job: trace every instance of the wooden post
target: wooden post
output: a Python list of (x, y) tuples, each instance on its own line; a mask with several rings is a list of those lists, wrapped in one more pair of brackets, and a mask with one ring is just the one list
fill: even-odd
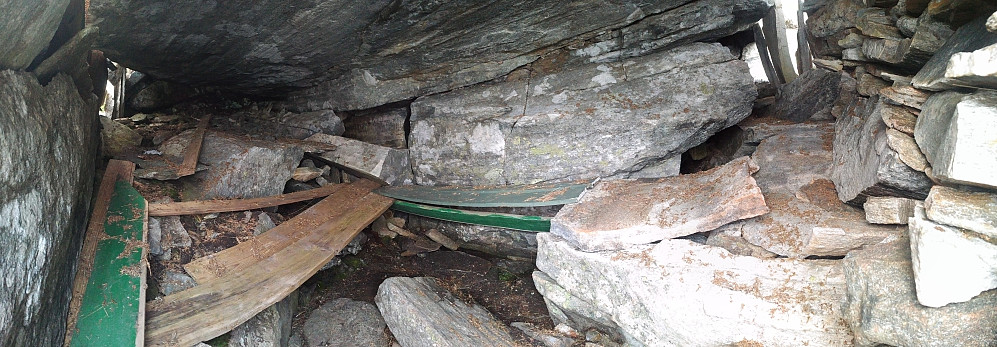
[(754, 35), (757, 50), (765, 73), (767, 78), (772, 85), (777, 88), (784, 83), (782, 81), (779, 77), (774, 68), (768, 52), (767, 44), (763, 35), (762, 30), (758, 24), (754, 24), (752, 28)]
[(775, 6), (771, 8), (763, 19), (763, 29), (766, 43), (774, 65), (776, 72), (783, 83), (788, 83), (793, 81), (797, 76), (789, 51), (785, 25), (785, 21), (782, 11), (781, 0), (775, 0)]
[(805, 15), (803, 9), (803, 4), (804, 0), (798, 0), (798, 9), (797, 16), (798, 28), (797, 37), (798, 45), (796, 54), (797, 56), (798, 71), (801, 75), (812, 69), (813, 65), (812, 57), (809, 47), (809, 43), (807, 39), (807, 29), (805, 21)]

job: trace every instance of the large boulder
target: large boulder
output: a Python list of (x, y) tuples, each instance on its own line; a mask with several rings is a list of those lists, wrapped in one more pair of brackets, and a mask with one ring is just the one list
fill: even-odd
[(728, 49), (718, 44), (696, 43), (667, 51), (616, 63), (596, 63), (572, 66), (557, 72), (519, 78), (514, 74), (502, 81), (419, 98), (412, 104), (410, 148), (416, 184), (429, 185), (469, 185), (535, 183), (541, 181), (564, 181), (602, 176), (620, 178), (663, 177), (677, 174), (679, 156), (684, 151), (704, 141), (719, 130), (733, 125), (749, 115), (756, 91), (746, 63), (733, 58)]
[(761, 259), (749, 256), (734, 255), (724, 249), (680, 239), (665, 240), (656, 245), (642, 245), (622, 250), (591, 253), (581, 251), (553, 233), (543, 233), (537, 236), (539, 247), (535, 280), (555, 317), (567, 317), (569, 324), (589, 323), (593, 326), (574, 326), (578, 329), (594, 328), (619, 329), (614, 333), (635, 346), (719, 346), (736, 344), (774, 346), (842, 346), (853, 339), (841, 316), (840, 306), (845, 284), (839, 261), (825, 260)]
[[(193, 188), (190, 196), (196, 199), (233, 198), (251, 198), (277, 195), (282, 193), (286, 182), (290, 179), (293, 172), (304, 155), (304, 150), (300, 147), (291, 144), (262, 141), (209, 130), (204, 137), (198, 162), (209, 165), (208, 170), (199, 172), (193, 176)], [(182, 157), (183, 151), (188, 147), (194, 131), (187, 131), (168, 140), (159, 147), (165, 157)]]
[(94, 0), (89, 11), (100, 20), (101, 39), (99, 45), (109, 58), (154, 76), (190, 84), (215, 85), (245, 93), (272, 94), (319, 85), (295, 95), (304, 108), (362, 109), (490, 80), (504, 74), (566, 44), (571, 38), (587, 39), (609, 30), (611, 39), (595, 48), (594, 55), (614, 51), (616, 56), (645, 53), (648, 48), (656, 49), (699, 40), (709, 40), (730, 35), (759, 20), (770, 5), (764, 0), (674, 0), (652, 2), (631, 0), (610, 2), (597, 0), (408, 1), (247, 1), (197, 2)]
[(911, 260), (911, 249), (906, 237), (852, 252), (842, 261), (847, 284), (846, 299), (843, 305), (844, 317), (855, 336), (854, 344), (858, 346), (992, 346), (997, 339), (997, 312), (992, 308), (997, 307), (997, 290), (990, 290), (966, 302), (953, 304), (937, 308), (922, 306), (917, 299)]
[(62, 345), (67, 310), (81, 238), (85, 232), (90, 203), (99, 139), (96, 99), (92, 94), (79, 94), (73, 80), (61, 73), (43, 87), (31, 73), (0, 70), (0, 164), (0, 239), (0, 271), (4, 279), (0, 285), (0, 346), (51, 346)]

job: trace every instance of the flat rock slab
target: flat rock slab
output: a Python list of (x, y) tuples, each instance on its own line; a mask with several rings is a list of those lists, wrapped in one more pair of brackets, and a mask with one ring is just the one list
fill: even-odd
[(934, 186), (924, 203), (927, 217), (931, 220), (940, 223), (970, 230), (997, 239), (997, 193), (989, 192), (976, 192), (963, 190), (942, 186)]
[(333, 146), (320, 154), (321, 157), (355, 174), (391, 185), (395, 185), (412, 182), (412, 172), (409, 162), (409, 151), (407, 150), (380, 146), (338, 136), (323, 134), (316, 134), (307, 138), (306, 141), (318, 142)]
[(745, 240), (780, 255), (801, 258), (812, 255), (829, 256), (843, 256), (850, 250), (874, 243), (901, 232), (898, 228), (867, 224), (863, 211), (839, 201), (833, 183), (829, 178), (832, 164), (831, 144), (833, 140), (833, 130), (830, 122), (818, 127), (802, 124), (795, 128), (790, 128), (761, 142), (752, 157), (760, 168), (755, 178), (771, 211), (767, 214), (737, 223)]
[(839, 346), (848, 344), (852, 337), (839, 312), (845, 284), (839, 261), (826, 260), (761, 259), (749, 256), (737, 256), (721, 248), (698, 244), (687, 240), (665, 240), (656, 245), (642, 245), (623, 250), (592, 253), (581, 251), (553, 233), (538, 234), (539, 252), (534, 277), (552, 312), (582, 312), (580, 308), (587, 308), (585, 316), (576, 318), (618, 327), (618, 333), (632, 346), (718, 346), (735, 344), (746, 340), (763, 346)]
[[(218, 198), (251, 198), (271, 196), (281, 194), (294, 169), (304, 155), (302, 148), (294, 145), (256, 140), (209, 130), (204, 137), (198, 161), (211, 167), (193, 176), (195, 189), (191, 190), (197, 200), (208, 200)], [(160, 146), (160, 150), (166, 157), (180, 157), (190, 141), (194, 131), (187, 131), (168, 140)]]
[(774, 117), (800, 122), (813, 118), (829, 119), (831, 108), (834, 102), (838, 97), (840, 89), (838, 88), (841, 78), (841, 73), (820, 69), (812, 69), (801, 75), (788, 84), (781, 87), (772, 110)]
[(725, 165), (707, 171), (650, 181), (632, 180), (602, 181), (586, 192), (579, 203), (566, 205), (551, 221), (551, 232), (567, 240), (583, 251), (597, 251), (619, 249), (711, 230), (731, 222), (757, 216), (768, 212), (762, 192), (750, 175), (759, 169), (748, 157), (741, 157)]
[(380, 347), (389, 345), (389, 339), (385, 331), (386, 324), (376, 306), (371, 303), (344, 298), (340, 298), (328, 302), (311, 312), (303, 328), (303, 335), (309, 346), (350, 347)]
[(966, 302), (953, 304), (938, 308), (925, 307), (918, 302), (915, 292), (914, 275), (912, 271), (910, 247), (905, 237), (891, 242), (872, 246), (852, 252), (842, 261), (847, 285), (847, 292), (843, 305), (844, 317), (855, 336), (854, 345), (859, 346), (876, 346), (881, 345), (904, 346), (991, 346), (997, 339), (997, 332), (993, 329), (997, 324), (997, 290), (988, 291)]
[(915, 215), (910, 221), (909, 228), (912, 260), (918, 300), (924, 306), (939, 307), (958, 302), (964, 302), (987, 290), (997, 288), (997, 243), (979, 234), (963, 229), (936, 223), (927, 219), (922, 205), (915, 208)]
[(997, 174), (993, 173), (997, 165), (997, 145), (993, 144), (997, 135), (997, 92), (989, 91), (981, 91), (970, 95), (953, 92), (945, 92), (934, 95), (926, 103), (915, 129), (914, 138), (930, 164), (932, 176), (944, 182), (973, 185), (997, 190)]
[(389, 329), (400, 344), (409, 347), (432, 346), (436, 347), (497, 346), (516, 346), (507, 328), (484, 308), (478, 304), (464, 302), (438, 284), (436, 279), (427, 277), (412, 278), (404, 277), (387, 278), (380, 286), (375, 301)]
[(840, 200), (856, 205), (861, 205), (868, 196), (891, 196), (906, 197), (920, 200), (925, 198), (932, 184), (931, 180), (922, 172), (916, 170), (904, 162), (904, 158), (914, 163), (917, 156), (917, 148), (908, 141), (903, 141), (906, 135), (900, 132), (894, 132), (894, 145), (905, 150), (903, 156), (891, 147), (888, 132), (881, 113), (885, 104), (875, 98), (869, 98), (864, 107), (857, 108), (855, 112), (843, 115), (836, 120), (833, 151), (835, 163), (832, 169), (831, 177)]
[(679, 155), (720, 130), (733, 125), (747, 116), (757, 94), (746, 64), (733, 58), (727, 49), (717, 44), (694, 43), (658, 53), (611, 63), (575, 64), (559, 67), (560, 71), (508, 79), (418, 98), (412, 105), (410, 146), (415, 182), (421, 185), (497, 185), (560, 182), (599, 177), (626, 178), (656, 178), (677, 175)]

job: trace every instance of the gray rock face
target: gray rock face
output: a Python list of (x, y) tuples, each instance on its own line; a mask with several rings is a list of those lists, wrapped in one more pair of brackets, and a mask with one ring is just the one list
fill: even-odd
[(847, 286), (846, 296), (843, 306), (844, 317), (855, 336), (854, 345), (861, 346), (894, 345), (899, 346), (991, 346), (997, 338), (997, 332), (993, 328), (997, 323), (997, 313), (993, 309), (997, 303), (997, 290), (988, 291), (967, 302), (948, 305), (940, 308), (931, 308), (920, 305), (916, 298), (910, 251), (906, 237), (896, 241), (882, 244), (851, 252), (843, 261), (843, 265)]
[(267, 308), (249, 320), (232, 330), (228, 344), (231, 347), (284, 347), (289, 345), (291, 325), (297, 300), (298, 300), (297, 292), (292, 292), (292, 294), (275, 304)]
[(344, 119), (345, 131), (342, 136), (381, 146), (403, 149), (407, 148), (407, 142), (405, 126), (409, 116), (409, 111), (407, 107), (400, 107), (385, 110), (375, 109), (371, 111), (363, 112), (350, 115)]
[(352, 347), (381, 347), (388, 346), (389, 339), (385, 331), (386, 324), (376, 306), (371, 303), (344, 298), (340, 298), (328, 302), (311, 312), (303, 328), (303, 335), (309, 346)]
[(829, 71), (822, 69), (811, 69), (781, 88), (774, 106), (773, 115), (778, 118), (801, 122), (811, 118), (829, 119), (832, 105), (839, 95), (839, 85), (841, 78), (841, 73)]
[(485, 346), (506, 346), (511, 347), (515, 345), (506, 327), (481, 306), (473, 303), (466, 303), (439, 285), (435, 279), (427, 277), (414, 278), (402, 277), (391, 277), (382, 282), (375, 297), (378, 309), (381, 313), (389, 329), (401, 345), (410, 347)]
[(767, 346), (837, 346), (846, 344), (853, 338), (840, 317), (839, 307), (844, 289), (844, 278), (838, 261), (809, 261), (782, 259), (765, 260), (747, 256), (736, 256), (721, 248), (697, 244), (687, 240), (665, 240), (656, 245), (643, 245), (624, 250), (590, 253), (580, 251), (552, 233), (538, 234), (539, 250), (537, 265), (540, 271), (533, 276), (553, 312), (572, 312), (573, 317), (587, 308), (589, 321), (618, 326), (617, 333), (633, 346), (718, 346), (735, 344), (744, 340)]
[[(31, 73), (0, 70), (0, 173), (0, 236), (0, 337), (0, 346), (53, 346), (62, 344), (67, 310), (81, 239), (85, 232), (91, 196), (99, 136), (96, 98), (90, 94), (81, 95), (70, 78), (63, 74), (58, 75), (43, 88)], [(20, 34), (12, 35), (4, 28), (2, 37), (20, 39)], [(35, 22), (24, 20), (24, 26)], [(10, 54), (13, 46), (7, 46)]]
[(345, 130), (343, 122), (332, 110), (322, 110), (300, 113), (292, 113), (282, 118), (281, 123), (286, 127), (288, 137), (296, 139), (304, 139), (315, 134), (324, 134), (338, 136), (343, 134)]
[(0, 55), (0, 68), (4, 69), (19, 70), (27, 68), (34, 58), (47, 47), (57, 30), (71, 0), (44, 0), (42, 1), (12, 1), (4, 3), (5, 15), (0, 21), (0, 47), (6, 47)]
[[(229, 198), (248, 198), (272, 196), (283, 193), (284, 186), (303, 157), (304, 152), (302, 148), (293, 145), (255, 140), (212, 131), (208, 131), (205, 135), (202, 145), (199, 162), (211, 166), (208, 170), (194, 174), (196, 192), (200, 199)], [(165, 155), (182, 157), (183, 150), (187, 147), (193, 132), (187, 131), (168, 140), (160, 146), (160, 151)]]
[(565, 205), (551, 221), (550, 232), (563, 238), (579, 249), (590, 252), (625, 248), (712, 230), (732, 222), (757, 216), (769, 212), (761, 192), (751, 175), (759, 169), (749, 157), (741, 157), (725, 165), (701, 172), (649, 181), (621, 180), (601, 181), (587, 191), (578, 203)]
[(571, 180), (601, 176), (626, 177), (666, 177), (677, 173), (677, 158), (680, 153), (704, 141), (713, 133), (733, 125), (748, 115), (756, 92), (746, 64), (733, 59), (726, 48), (716, 44), (693, 44), (671, 50), (618, 63), (590, 64), (567, 68), (563, 71), (525, 78), (510, 77), (503, 81), (420, 98), (413, 102), (409, 143), (416, 184), (430, 185), (496, 185)]
[[(575, 37), (590, 38), (600, 32), (638, 23), (628, 31), (617, 30), (610, 33), (626, 44), (618, 50), (646, 45), (654, 48), (729, 35), (758, 20), (769, 6), (763, 0), (673, 0), (656, 2), (636, 1), (607, 2), (603, 1), (425, 1), (321, 2), (301, 1), (239, 1), (180, 4), (164, 1), (138, 3), (104, 0), (92, 2), (89, 11), (102, 20), (100, 47), (111, 59), (158, 77), (193, 84), (213, 84), (248, 93), (273, 93), (319, 85), (297, 95), (309, 110), (328, 108), (339, 110), (366, 108), (485, 81), (512, 71)], [(198, 60), (198, 64), (181, 63)]]
[(916, 200), (906, 198), (890, 197), (870, 197), (864, 202), (863, 206), (867, 222), (874, 224), (907, 224), (909, 219), (914, 215), (914, 208)]
[(931, 174), (935, 177), (946, 182), (979, 186), (993, 189), (997, 188), (997, 177), (992, 169), (997, 166), (997, 147), (992, 143), (997, 136), (997, 119), (994, 115), (997, 111), (997, 92), (989, 91), (981, 91), (968, 96), (953, 92), (945, 92), (934, 95), (929, 99), (915, 128), (915, 140), (932, 167)]
[(911, 255), (918, 302), (927, 307), (941, 307), (952, 303), (965, 302), (985, 291), (997, 288), (997, 243), (993, 243), (988, 239), (980, 234), (963, 229), (936, 223), (927, 219), (923, 206), (919, 205), (915, 209), (915, 215), (910, 221), (910, 235)]
[(852, 204), (861, 204), (869, 196), (891, 196), (906, 197), (920, 200), (925, 198), (932, 184), (925, 174), (913, 169), (902, 161), (900, 155), (888, 145), (887, 128), (882, 118), (882, 103), (875, 98), (869, 98), (868, 105), (873, 105), (841, 117), (836, 121), (833, 152), (835, 162), (831, 174), (839, 199)]
[(929, 90), (941, 90), (950, 89), (961, 84), (945, 77), (946, 70), (953, 55), (962, 52), (971, 52), (989, 45), (997, 44), (997, 33), (988, 32), (985, 27), (986, 17), (982, 17), (965, 24), (956, 31), (914, 77), (913, 85), (918, 88)]

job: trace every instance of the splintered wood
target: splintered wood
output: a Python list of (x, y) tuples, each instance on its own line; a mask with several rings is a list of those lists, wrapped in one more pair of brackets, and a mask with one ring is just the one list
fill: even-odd
[(135, 164), (129, 162), (110, 160), (97, 195), (96, 203), (85, 238), (71, 300), (65, 346), (142, 346), (144, 341), (145, 278), (147, 267), (145, 261), (147, 251), (146, 242), (147, 211), (145, 199), (130, 185)]
[(327, 185), (327, 186), (304, 191), (267, 197), (246, 199), (224, 200), (189, 201), (172, 203), (150, 204), (149, 209), (150, 216), (171, 216), (214, 213), (252, 210), (294, 203), (327, 196), (339, 190), (343, 185)]
[(199, 282), (197, 286), (149, 304), (147, 315), (146, 343), (150, 346), (189, 346), (224, 334), (286, 296), (314, 274), (343, 248), (365, 227), (384, 212), (393, 203), (392, 199), (370, 192), (377, 184), (367, 180), (360, 180), (326, 198), (308, 210), (251, 241), (214, 255), (210, 260), (203, 258), (196, 260), (204, 270), (194, 270), (191, 274)]

